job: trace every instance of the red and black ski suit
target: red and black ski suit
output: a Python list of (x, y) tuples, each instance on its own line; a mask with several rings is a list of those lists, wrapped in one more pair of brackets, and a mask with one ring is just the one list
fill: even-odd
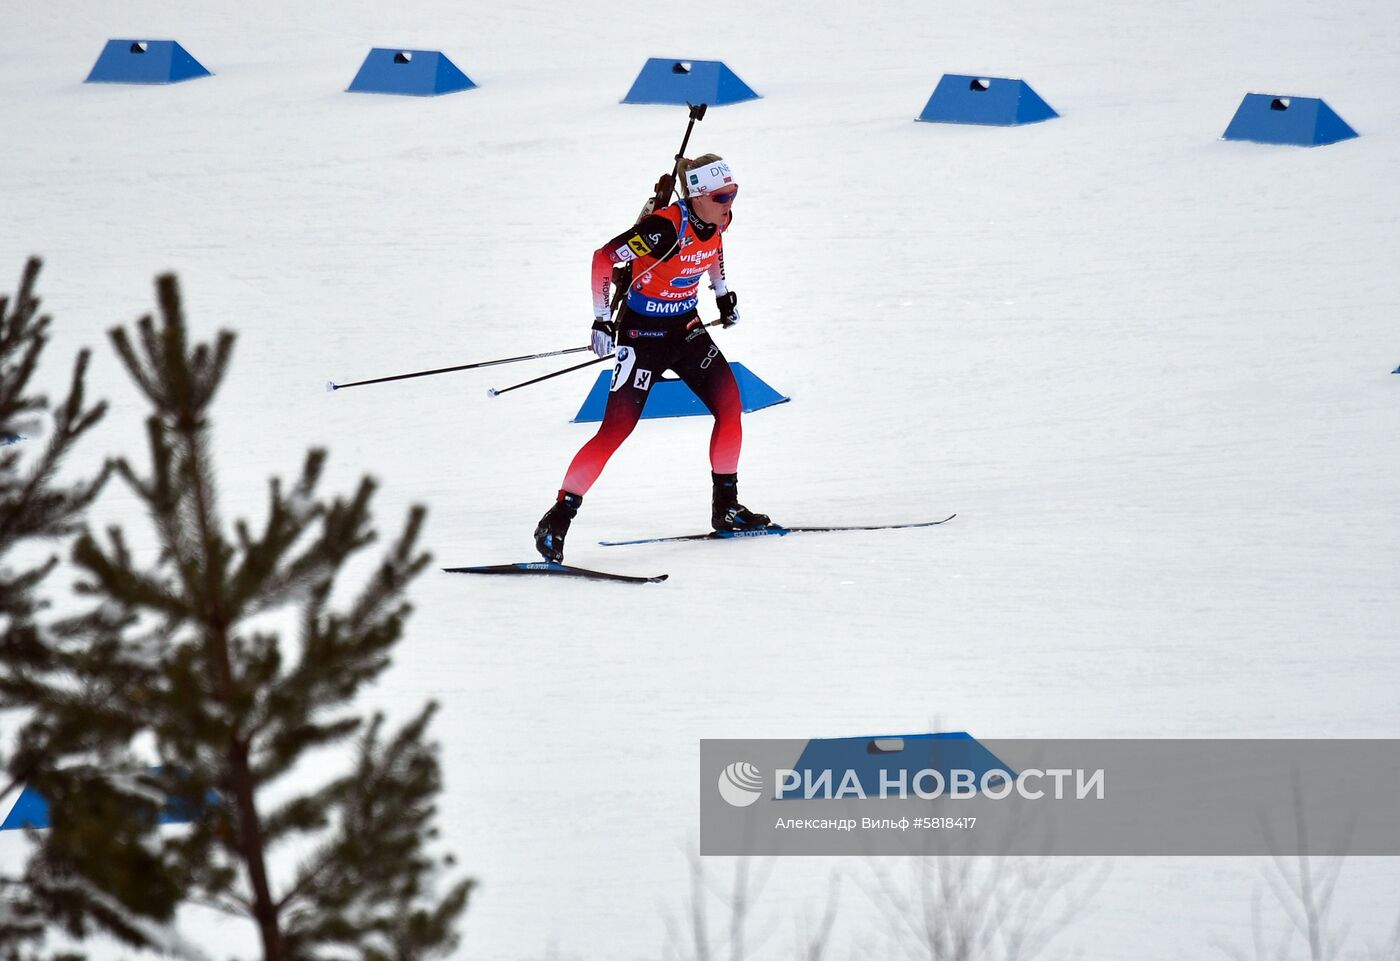
[(607, 315), (611, 270), (616, 265), (632, 262), (632, 280), (616, 323), (616, 360), (605, 412), (597, 433), (577, 452), (561, 484), (565, 492), (583, 495), (589, 490), (614, 452), (635, 428), (654, 382), (669, 368), (699, 397), (716, 419), (710, 441), (711, 469), (717, 474), (736, 474), (742, 437), (740, 396), (728, 363), (696, 314), (701, 280), (707, 276), (717, 296), (727, 292), (723, 270), (722, 234), (729, 224), (716, 225), (700, 221), (684, 200), (646, 217), (595, 252), (591, 273), (596, 316)]

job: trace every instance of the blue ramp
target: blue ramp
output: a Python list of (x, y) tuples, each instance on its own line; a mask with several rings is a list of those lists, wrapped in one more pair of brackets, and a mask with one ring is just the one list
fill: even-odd
[(161, 84), (169, 84), (211, 75), (208, 71), (176, 41), (110, 39), (84, 82), (89, 83)]
[[(26, 785), (0, 827), (0, 831), (28, 829), (46, 829), (51, 826), (48, 801), (33, 788)], [(157, 824), (185, 824), (195, 820), (199, 812), (182, 799), (170, 797), (157, 814)], [(211, 789), (206, 796), (206, 804), (212, 805), (220, 803), (219, 795)], [(162, 768), (150, 768), (151, 775), (161, 774)]]
[[(642, 419), (654, 418), (708, 415), (709, 411), (698, 397), (680, 380), (665, 379), (654, 382), (642, 413)], [(787, 402), (791, 399), (780, 393), (739, 363), (730, 363), (739, 387), (742, 406), (745, 413)], [(598, 377), (571, 423), (600, 422), (606, 406), (612, 374), (604, 371)]]
[(1357, 133), (1320, 98), (1275, 96), (1264, 94), (1246, 94), (1221, 139), (1287, 145), (1310, 146), (1324, 145), (1357, 137)]
[(35, 791), (26, 786), (23, 790), (0, 826), (0, 831), (30, 828), (42, 829), (49, 826), (48, 802)]
[(804, 783), (815, 780), (828, 770), (832, 772), (832, 784), (840, 784), (847, 770), (853, 772), (866, 796), (879, 796), (882, 776), (897, 782), (903, 773), (904, 783), (912, 784), (915, 775), (921, 770), (936, 770), (948, 779), (952, 770), (970, 770), (979, 784), (987, 771), (1003, 771), (1014, 777), (1016, 773), (965, 731), (941, 733), (824, 739), (811, 739), (792, 770), (802, 776)]
[(758, 94), (721, 61), (649, 58), (622, 102), (632, 104), (725, 105), (759, 98)]
[(927, 122), (1010, 126), (1039, 122), (1060, 116), (1024, 80), (947, 74), (942, 77), (917, 120)]
[(387, 48), (372, 48), (346, 92), (417, 96), (432, 96), (472, 89), (478, 86), (440, 51)]

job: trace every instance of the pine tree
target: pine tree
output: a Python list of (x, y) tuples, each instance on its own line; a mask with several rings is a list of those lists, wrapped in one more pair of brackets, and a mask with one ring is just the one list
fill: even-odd
[[(168, 915), (176, 900), (156, 884), (129, 895), (122, 893), (126, 880), (152, 865), (147, 853), (129, 844), (133, 835), (117, 820), (97, 834), (92, 829), (125, 792), (93, 779), (96, 769), (121, 764), (134, 725), (105, 705), (103, 691), (75, 683), (60, 652), (63, 643), (49, 619), (44, 593), (59, 559), (43, 555), (42, 544), (71, 538), (80, 528), (83, 514), (109, 478), (111, 464), (103, 465), (90, 479), (60, 483), (56, 475), (81, 438), (105, 416), (106, 403), (89, 404), (84, 393), (89, 351), (78, 353), (65, 399), (55, 407), (32, 384), (49, 337), (51, 317), (40, 314), (35, 288), (42, 262), (31, 257), (24, 268), (15, 298), (0, 298), (0, 588), (0, 708), (12, 719), (12, 709), (33, 705), (33, 669), (49, 678), (52, 698), (64, 704), (62, 723), (30, 723), (19, 735), (0, 777), (0, 798), (9, 797), (28, 785), (54, 800), (50, 813), (66, 825), (55, 841), (28, 862), (22, 875), (12, 875), (13, 864), (0, 873), (0, 957), (8, 961), (43, 957), (47, 930), (57, 927), (79, 936), (97, 926), (135, 943), (144, 943), (131, 925)], [(66, 799), (81, 794), (86, 798), (84, 822), (71, 831)], [(121, 804), (123, 812), (140, 812), (142, 804)]]
[[(369, 507), (375, 484), (365, 477), (351, 496), (322, 500), (316, 494), (327, 452), (310, 449), (290, 490), (271, 480), (265, 517), (257, 527), (242, 519), (225, 528), (211, 452), (210, 408), (233, 353), (234, 335), (223, 330), (211, 344), (189, 344), (175, 277), (157, 278), (160, 326), (149, 316), (109, 333), (117, 354), (154, 410), (146, 423), (150, 465), (144, 472), (119, 459), (115, 471), (147, 507), (158, 552), (150, 564), (139, 560), (121, 526), (81, 534), (72, 553), (90, 609), (62, 624), (64, 653), (74, 657), (83, 687), (102, 690), (112, 707), (153, 738), (159, 764), (137, 780), (158, 809), (183, 811), (193, 819), (188, 829), (156, 831), (148, 811), (123, 823), (146, 824), (140, 847), (152, 855), (143, 886), (241, 916), (257, 927), (263, 961), (357, 958), (409, 961), (449, 951), (473, 882), (457, 879), (440, 896), (434, 888), (453, 859), (432, 854), (434, 801), (441, 788), (436, 746), (425, 737), (434, 704), (391, 732), (380, 714), (366, 720), (352, 711), (356, 694), (385, 670), (410, 610), (404, 588), (430, 561), (417, 545), (425, 510), (416, 506), (370, 577), (347, 603), (336, 603), (343, 568), (376, 540)], [(306, 790), (296, 766), (314, 752), (341, 744), (354, 746), (354, 764), (345, 775)], [(61, 727), (75, 720), (65, 709), (51, 710), (43, 696), (35, 698), (33, 727)], [(295, 614), (294, 638), (283, 639), (289, 612)]]

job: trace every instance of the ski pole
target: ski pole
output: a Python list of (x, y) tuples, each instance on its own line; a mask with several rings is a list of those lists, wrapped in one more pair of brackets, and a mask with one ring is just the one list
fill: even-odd
[(559, 376), (612, 359), (615, 354), (609, 354), (583, 363), (576, 365), (503, 388), (488, 388), (487, 395), (492, 397)]
[(449, 367), (377, 378), (342, 384), (328, 381), (327, 391), (332, 391), (349, 387), (394, 381), (451, 372), (520, 362), (590, 350), (588, 346), (578, 347), (486, 361)]

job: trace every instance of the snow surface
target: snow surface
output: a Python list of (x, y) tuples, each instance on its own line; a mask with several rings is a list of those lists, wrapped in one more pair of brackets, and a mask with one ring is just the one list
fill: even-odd
[[(96, 347), (90, 386), (116, 408), (75, 469), (142, 447), (143, 405), (105, 342), (105, 329), (153, 309), (153, 275), (177, 270), (194, 330), (237, 329), (236, 359), (216, 410), (225, 514), (260, 514), (268, 475), (294, 475), (309, 444), (331, 447), (330, 491), (372, 471), (386, 530), (416, 501), (430, 505), (428, 543), (443, 566), (527, 559), (530, 532), (589, 427), (569, 424), (592, 371), (489, 400), (485, 391), (564, 365), (552, 361), (327, 393), (324, 384), (570, 346), (586, 341), (589, 252), (628, 223), (680, 141), (684, 110), (618, 104), (646, 56), (722, 58), (765, 99), (710, 111), (691, 144), (730, 158), (743, 185), (726, 259), (745, 319), (719, 343), (794, 401), (745, 418), (743, 500), (789, 524), (959, 518), (927, 531), (604, 549), (595, 540), (704, 529), (708, 514), (707, 421), (645, 421), (590, 494), (569, 541), (571, 562), (672, 577), (652, 587), (424, 575), (408, 637), (372, 701), (405, 717), (429, 696), (443, 701), (445, 840), (483, 885), (464, 921), (463, 959), (646, 958), (666, 943), (663, 914), (684, 914), (700, 737), (805, 737), (962, 728), (982, 737), (1382, 737), (1400, 734), (1400, 543), (1393, 532), (1400, 509), (1400, 324), (1400, 9), (1393, 1), (1205, 3), (731, 3), (645, 8), (517, 2), (89, 3), (13, 4), (0, 69), (0, 271), (44, 255), (41, 291), (57, 325), (43, 376), (57, 394), (80, 345)], [(1088, 914), (1052, 947), (1088, 958), (1195, 958), (1246, 939), (1258, 860), (1118, 859)], [(1063, 117), (1017, 130), (912, 123), (942, 72), (1025, 77)], [(1362, 137), (1311, 151), (1217, 141), (1244, 92), (1323, 96)], [(427, 100), (342, 93), (372, 44), (444, 50), (481, 89)], [(106, 38), (176, 38), (216, 76), (163, 89), (81, 84)], [(761, 956), (785, 956), (790, 918), (819, 908), (833, 868), (859, 879), (861, 864), (797, 858), (778, 863), (762, 907), (776, 933)], [(1358, 859), (1344, 873), (1338, 904), (1358, 949), (1394, 922), (1400, 865)], [(856, 884), (844, 887), (835, 941), (864, 957), (882, 915)], [(241, 926), (192, 914), (185, 935), (227, 953), (249, 936)], [(114, 484), (93, 520), (123, 519), (140, 547), (135, 500)]]

